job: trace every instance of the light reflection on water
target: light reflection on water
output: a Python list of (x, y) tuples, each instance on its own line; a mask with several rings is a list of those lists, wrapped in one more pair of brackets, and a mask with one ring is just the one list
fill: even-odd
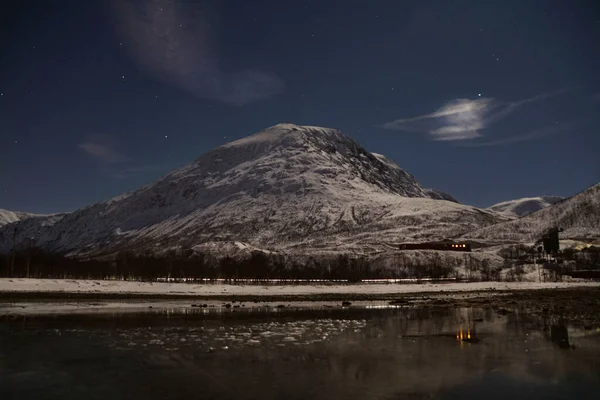
[(595, 329), (567, 326), (557, 317), (533, 318), (514, 313), (499, 313), (490, 309), (316, 309), (299, 312), (290, 310), (226, 313), (183, 312), (175, 309), (167, 313), (147, 313), (134, 315), (48, 316), (0, 321), (0, 398), (94, 399), (188, 399), (192, 398), (255, 399), (411, 399), (540, 398), (596, 398), (600, 387), (600, 333)]

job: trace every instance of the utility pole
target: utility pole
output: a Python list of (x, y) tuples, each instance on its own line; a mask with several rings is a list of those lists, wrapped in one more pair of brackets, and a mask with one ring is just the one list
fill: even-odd
[(16, 243), (17, 229), (16, 226), (13, 232), (13, 244), (12, 255), (10, 271), (10, 277), (13, 277), (15, 260), (16, 252)]
[(26, 272), (26, 278), (29, 278), (30, 276), (30, 270), (31, 256), (31, 252), (33, 245), (34, 238), (30, 236), (27, 242), (27, 253)]

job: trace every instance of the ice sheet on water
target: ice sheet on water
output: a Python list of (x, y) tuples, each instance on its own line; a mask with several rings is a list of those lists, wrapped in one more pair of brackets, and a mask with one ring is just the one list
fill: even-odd
[[(366, 325), (366, 320), (320, 319), (308, 319), (310, 320), (256, 322), (215, 327), (163, 327), (123, 329), (109, 335), (113, 342), (111, 347), (119, 349), (141, 348), (154, 349), (160, 348), (171, 351), (175, 349), (185, 349), (205, 351), (221, 350), (226, 347), (230, 349), (240, 349), (259, 346), (270, 347), (279, 347), (314, 344), (327, 340), (332, 340), (341, 334), (346, 333), (353, 334), (361, 331)], [(82, 330), (75, 333), (82, 336), (106, 335), (106, 332), (92, 330), (88, 331)]]

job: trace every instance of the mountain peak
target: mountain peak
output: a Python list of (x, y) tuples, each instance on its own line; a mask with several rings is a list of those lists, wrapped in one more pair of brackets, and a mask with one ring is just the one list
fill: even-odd
[(228, 143), (221, 146), (223, 148), (246, 146), (267, 145), (271, 145), (278, 143), (287, 138), (294, 138), (299, 139), (301, 138), (308, 139), (312, 136), (318, 136), (322, 135), (327, 136), (343, 136), (339, 131), (335, 129), (312, 126), (305, 126), (288, 123), (279, 123), (252, 135)]

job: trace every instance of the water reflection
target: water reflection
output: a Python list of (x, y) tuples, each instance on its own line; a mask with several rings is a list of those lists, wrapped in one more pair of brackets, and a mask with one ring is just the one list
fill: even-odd
[(550, 340), (554, 343), (560, 348), (567, 349), (571, 347), (569, 343), (568, 330), (565, 325), (554, 325), (550, 327)]
[[(173, 311), (166, 314), (146, 313), (138, 315), (91, 316), (53, 316), (0, 322), (0, 398), (44, 398), (53, 399), (98, 398), (135, 399), (244, 398), (329, 399), (482, 398), (532, 398), (565, 397), (590, 398), (600, 387), (600, 334), (594, 329), (580, 329), (550, 318), (531, 318), (525, 315), (478, 309), (393, 309), (373, 310), (351, 309), (319, 309), (300, 312), (285, 309), (257, 312), (190, 313)], [(575, 350), (564, 352), (565, 344)]]

